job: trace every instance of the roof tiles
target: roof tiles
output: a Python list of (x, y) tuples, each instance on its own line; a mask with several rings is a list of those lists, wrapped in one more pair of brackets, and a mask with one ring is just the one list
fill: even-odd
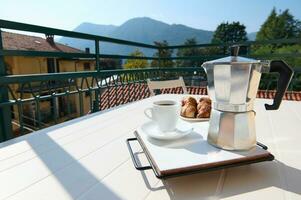
[[(110, 87), (104, 90), (101, 95), (100, 108), (102, 110), (110, 108), (127, 103), (143, 99), (149, 97), (150, 93), (148, 89), (147, 84), (143, 83), (135, 83), (126, 85), (114, 87)], [(188, 93), (194, 95), (207, 95), (207, 91), (206, 87), (187, 87)], [(285, 93), (283, 100), (301, 101), (301, 92), (289, 92), (289, 91)], [(260, 90), (257, 94), (257, 98), (266, 98), (270, 99), (274, 98), (276, 91), (268, 91)], [(162, 94), (170, 93), (179, 94), (183, 93), (182, 88), (174, 88), (170, 89), (165, 89), (161, 90)]]
[(50, 44), (45, 38), (35, 36), (31, 36), (17, 33), (5, 32), (3, 30), (2, 34), (3, 46), (4, 49), (9, 50), (23, 50), (40, 51), (57, 52), (78, 53), (82, 53), (84, 52), (80, 50), (72, 47), (55, 42), (54, 44)]

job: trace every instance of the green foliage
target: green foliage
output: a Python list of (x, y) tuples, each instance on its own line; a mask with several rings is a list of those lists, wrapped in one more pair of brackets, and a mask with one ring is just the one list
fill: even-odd
[(277, 13), (274, 7), (271, 13), (261, 27), (258, 33), (257, 32), (256, 40), (269, 40), (278, 39), (293, 38), (300, 37), (301, 29), (301, 24), (299, 20), (295, 19), (293, 15), (290, 14), (288, 9), (287, 9), (281, 13), (277, 14)]
[(301, 54), (301, 45), (296, 45), (298, 44), (294, 45), (287, 45), (280, 47), (277, 48), (272, 45), (267, 45), (257, 48), (254, 52), (253, 50), (252, 56), (260, 58), (263, 56), (264, 59), (275, 59), (275, 58), (275, 54), (277, 56), (276, 58), (278, 59), (282, 59), (290, 65), (290, 66), (295, 67), (301, 67), (301, 57), (299, 56), (291, 56), (294, 54)]
[[(301, 67), (301, 57), (299, 56), (301, 53), (301, 45), (287, 45), (280, 47), (277, 48), (273, 45), (266, 45), (261, 47), (260, 47), (255, 51), (253, 51), (252, 56), (253, 57), (260, 59), (266, 59), (270, 60), (277, 59), (277, 60), (281, 59), (285, 61), (288, 65), (294, 68), (299, 67)], [(276, 89), (277, 85), (278, 76), (274, 74), (262, 74), (261, 82), (260, 85), (260, 89)], [(295, 83), (294, 84), (294, 88), (291, 88), (296, 91), (300, 91), (301, 87), (300, 82), (299, 84)], [(297, 56), (293, 56), (293, 54), (300, 54)], [(297, 79), (301, 80), (301, 76)]]
[[(259, 32), (257, 33), (256, 40), (269, 40), (280, 39), (295, 38), (300, 37), (301, 30), (300, 21), (294, 18), (289, 12), (289, 10), (286, 10), (281, 13), (277, 14), (275, 7), (261, 27)], [(293, 67), (301, 67), (301, 60), (300, 56), (291, 56), (294, 54), (301, 54), (301, 45), (293, 44), (287, 45), (289, 44), (274, 44), (272, 45), (263, 45), (259, 47), (253, 47), (251, 51), (253, 56), (262, 59), (281, 59)], [(264, 78), (270, 78), (268, 79), (275, 78), (271, 75), (264, 75), (263, 79)], [(271, 86), (276, 87), (276, 82)], [(263, 87), (267, 87), (268, 86), (262, 83)]]
[(283, 56), (283, 58), (281, 58), (291, 66), (294, 67), (301, 67), (301, 56), (300, 58), (301, 50), (301, 45), (287, 45), (289, 46), (284, 46), (276, 50), (275, 53), (284, 54), (292, 54), (296, 53), (300, 54), (297, 56), (293, 56), (287, 57), (289, 56)]
[[(217, 47), (213, 46), (215, 47), (204, 47), (200, 48), (200, 53), (202, 56), (206, 56), (210, 57), (218, 55), (224, 55), (226, 52), (225, 48), (221, 47)], [(208, 61), (208, 59), (204, 60), (203, 59), (203, 63), (205, 61)]]
[[(200, 56), (201, 54), (200, 48), (196, 47), (191, 47), (193, 48), (183, 48), (178, 50), (177, 55), (179, 57), (185, 57), (196, 56)], [(200, 60), (179, 60), (176, 62), (177, 66), (178, 67), (200, 67), (202, 63)], [(184, 45), (196, 45), (197, 43), (196, 39), (194, 38), (190, 38), (185, 41)]]
[[(148, 67), (149, 64), (147, 60), (137, 59), (127, 59), (124, 65), (125, 70), (126, 69), (131, 69), (140, 68), (144, 68)], [(144, 57), (144, 54), (138, 49), (137, 49), (132, 53), (131, 52), (130, 56), (143, 57)]]
[(256, 40), (260, 40), (273, 39), (277, 38), (277, 34), (276, 31), (272, 30), (276, 27), (277, 23), (277, 14), (275, 8), (274, 8), (271, 13), (266, 20), (262, 25), (259, 31), (256, 36)]
[[(284, 11), (277, 14), (275, 7), (261, 27), (259, 32), (257, 33), (256, 40), (269, 40), (280, 39), (295, 38), (300, 37), (301, 31), (301, 22), (293, 17), (295, 16), (290, 14), (288, 9)], [(258, 47), (254, 47), (252, 50), (252, 55), (259, 56), (261, 55), (264, 56), (264, 59), (282, 59), (286, 62), (293, 67), (301, 67), (301, 60), (300, 56), (290, 56), (280, 55), (276, 57), (274, 55), (281, 54), (288, 54), (301, 53), (301, 45), (293, 44), (287, 45), (289, 44), (275, 44), (271, 45), (265, 45)]]
[(231, 43), (236, 42), (247, 41), (247, 34), (245, 30), (247, 28), (242, 24), (239, 23), (241, 22), (234, 22), (230, 23), (226, 22), (227, 23), (222, 23), (218, 26), (213, 35), (212, 42), (213, 43)]
[(122, 65), (122, 61), (123, 60), (119, 59), (103, 58), (101, 59), (100, 60), (100, 65), (103, 71), (104, 70), (109, 70), (120, 69)]
[[(151, 63), (151, 67), (172, 67), (174, 66), (174, 62), (171, 60), (153, 60)], [(170, 58), (172, 56), (173, 52), (173, 50), (171, 49), (159, 49), (154, 55), (154, 57), (165, 58)], [(155, 45), (159, 47), (164, 47), (168, 46), (168, 42), (165, 40), (162, 42), (154, 42)]]

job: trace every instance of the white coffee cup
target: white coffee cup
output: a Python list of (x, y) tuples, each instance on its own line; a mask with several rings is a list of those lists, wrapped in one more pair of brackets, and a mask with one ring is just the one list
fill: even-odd
[[(144, 114), (150, 119), (154, 121), (162, 132), (166, 132), (175, 130), (179, 118), (180, 112), (180, 105), (178, 102), (171, 100), (159, 100), (161, 101), (157, 101), (153, 102), (152, 108), (148, 108), (144, 110)], [(152, 114), (149, 114), (149, 110), (150, 112)]]

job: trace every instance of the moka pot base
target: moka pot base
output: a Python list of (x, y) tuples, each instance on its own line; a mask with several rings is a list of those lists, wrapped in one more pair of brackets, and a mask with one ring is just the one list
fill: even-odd
[(229, 112), (221, 111), (214, 109), (212, 109), (210, 118), (207, 141), (211, 144), (222, 149), (231, 150), (248, 150), (252, 148), (256, 145), (256, 141), (255, 118), (255, 111), (241, 112)]

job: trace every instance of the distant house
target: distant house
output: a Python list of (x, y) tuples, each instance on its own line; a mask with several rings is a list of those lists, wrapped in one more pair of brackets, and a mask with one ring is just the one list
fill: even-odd
[[(85, 69), (90, 70), (90, 68), (86, 66), (87, 67), (83, 68), (87, 61), (83, 61), (72, 59), (57, 58), (35, 57), (13, 56), (11, 57), (6, 57), (5, 60), (6, 64), (8, 64), (8, 73), (13, 74), (22, 74), (45, 73), (63, 72), (72, 71), (81, 71)], [(39, 37), (20, 34), (7, 32), (2, 32), (3, 44), (3, 48), (7, 50), (24, 50), (39, 51), (56, 52), (79, 53), (85, 53), (78, 49), (74, 48), (55, 42), (53, 36), (47, 36), (46, 39)]]
[[(78, 71), (95, 70), (95, 61), (87, 59), (82, 60), (78, 59), (53, 58), (47, 57), (14, 56), (5, 56), (4, 59), (7, 70), (7, 74), (14, 74), (12, 75), (23, 74), (50, 73)], [(80, 53), (84, 53), (83, 51), (55, 42), (53, 36), (46, 36), (46, 39), (40, 37), (24, 35), (22, 34), (7, 32), (2, 32), (3, 48), (7, 50), (25, 50), (38, 51), (57, 52)], [(40, 103), (41, 119), (42, 124), (49, 125), (53, 124), (53, 114), (54, 112), (58, 113), (59, 121), (63, 121), (67, 114), (69, 118), (72, 117), (78, 117), (79, 113), (79, 99), (77, 95), (69, 95), (68, 100), (66, 96), (57, 98), (56, 100), (46, 100)], [(23, 119), (28, 129), (35, 127), (37, 122), (37, 115), (35, 102), (23, 104)], [(31, 89), (25, 87), (21, 89), (18, 85), (14, 85), (12, 88), (16, 96), (23, 94), (23, 98), (29, 98), (33, 96), (32, 93), (41, 88), (33, 85)], [(90, 100), (89, 94), (85, 94), (83, 102), (83, 109), (84, 113), (88, 113), (90, 109)], [(14, 120), (15, 130), (18, 130), (18, 124), (19, 114), (15, 105), (12, 109)], [(53, 84), (52, 87), (60, 88), (60, 85)], [(49, 92), (49, 88), (45, 88), (45, 93)], [(68, 107), (67, 101), (72, 106)]]

